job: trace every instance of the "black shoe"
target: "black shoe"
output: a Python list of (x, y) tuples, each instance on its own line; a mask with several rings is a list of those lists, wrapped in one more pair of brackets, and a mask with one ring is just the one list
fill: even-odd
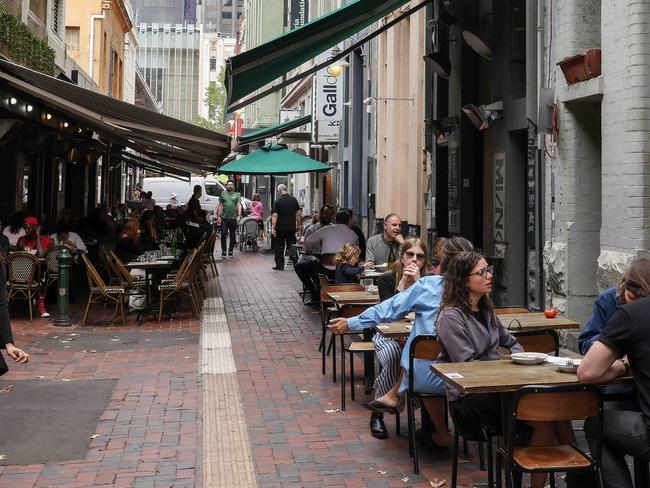
[(226, 258), (227, 256), (226, 252), (222, 252), (221, 256), (222, 258)]
[(271, 269), (275, 270), (279, 270), (280, 271), (284, 270), (284, 267), (276, 266), (275, 266)]
[(233, 257), (233, 252), (231, 251), (229, 252), (228, 253), (228, 257)]
[(386, 439), (389, 437), (388, 432), (383, 419), (379, 418), (370, 418), (370, 431), (372, 436), (378, 439)]
[(364, 402), (363, 407), (377, 413), (387, 413), (396, 414), (397, 410), (396, 408), (384, 404), (377, 400), (372, 400), (365, 403)]

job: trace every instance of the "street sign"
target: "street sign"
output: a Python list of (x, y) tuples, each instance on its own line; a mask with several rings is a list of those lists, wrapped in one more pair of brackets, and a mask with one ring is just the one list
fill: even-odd
[[(313, 110), (312, 133), (314, 142), (319, 143), (338, 143), (339, 137), (339, 125), (342, 118), (343, 105), (342, 102), (342, 88), (343, 80), (333, 75), (331, 71), (330, 66), (317, 72), (313, 81), (313, 97), (314, 103)], [(331, 50), (318, 56), (315, 63), (319, 64), (333, 56)]]

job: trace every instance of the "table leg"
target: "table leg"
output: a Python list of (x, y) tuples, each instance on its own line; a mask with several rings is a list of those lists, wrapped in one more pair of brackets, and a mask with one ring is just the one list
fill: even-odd
[(138, 315), (137, 319), (138, 325), (142, 325), (146, 316), (151, 312), (151, 289), (150, 270), (145, 270), (145, 288), (146, 286), (145, 306)]
[[(374, 383), (374, 355), (368, 353), (364, 353), (364, 373), (365, 385), (364, 391), (367, 396), (372, 390)], [(363, 341), (371, 341), (373, 333), (372, 329), (364, 329), (363, 336)]]

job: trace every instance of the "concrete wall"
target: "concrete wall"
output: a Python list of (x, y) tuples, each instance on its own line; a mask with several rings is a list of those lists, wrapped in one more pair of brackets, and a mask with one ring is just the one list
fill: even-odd
[[(556, 65), (557, 61), (601, 45), (601, 17), (600, 0), (579, 0), (574, 2), (556, 2), (551, 12), (547, 6), (546, 33), (546, 46), (553, 35), (550, 53), (546, 52), (545, 84), (549, 78), (558, 103), (558, 126), (557, 157), (545, 159), (546, 175), (546, 211), (545, 218), (546, 238), (544, 255), (546, 276), (546, 299), (573, 319), (584, 322), (589, 316), (593, 299), (597, 292), (596, 279), (597, 261), (600, 251), (601, 209), (608, 204), (606, 195), (602, 194), (601, 175), (601, 116), (599, 103), (581, 101), (564, 103), (559, 97), (566, 82), (564, 76)], [(552, 69), (549, 77), (548, 66)]]

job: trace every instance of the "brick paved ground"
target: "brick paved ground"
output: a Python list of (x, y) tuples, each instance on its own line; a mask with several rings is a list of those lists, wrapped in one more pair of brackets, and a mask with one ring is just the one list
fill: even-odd
[[(97, 322), (105, 323), (110, 314), (99, 306), (93, 309), (87, 327), (54, 328), (47, 319), (36, 319), (31, 323), (17, 318), (27, 317), (25, 305), (18, 302), (12, 308), (13, 330), (16, 344), (28, 350), (33, 357), (27, 366), (10, 366), (11, 370), (2, 380), (17, 381), (25, 379), (38, 379), (49, 382), (91, 380), (112, 378), (118, 381), (105, 411), (98, 420), (97, 437), (89, 441), (89, 450), (83, 459), (27, 466), (0, 466), (0, 487), (64, 486), (69, 487), (101, 486), (133, 487), (196, 487), (200, 460), (199, 385), (197, 370), (199, 342), (151, 348), (139, 344), (123, 346), (122, 350), (106, 352), (76, 352), (38, 348), (33, 345), (49, 333), (65, 335), (92, 331), (109, 336), (120, 332), (135, 331), (143, 334), (141, 343), (146, 343), (146, 333), (184, 332), (199, 336), (200, 323), (185, 312), (176, 314), (173, 321), (150, 321), (138, 328), (134, 315), (128, 315), (127, 326), (92, 325)], [(75, 323), (79, 320), (81, 304), (76, 304), (74, 311)], [(6, 459), (3, 463), (10, 462), (12, 452), (5, 452)], [(25, 435), (38, 435), (38, 432), (25, 432)], [(73, 402), (69, 408), (74, 411)]]
[[(370, 436), (368, 429), (368, 412), (360, 404), (366, 399), (359, 380), (357, 384), (358, 397), (355, 402), (348, 401), (345, 412), (325, 413), (339, 408), (340, 386), (332, 383), (331, 376), (322, 376), (318, 348), (320, 337), (320, 321), (316, 309), (302, 305), (298, 292), (299, 282), (291, 267), (282, 272), (272, 270), (273, 260), (270, 255), (245, 253), (220, 264), (220, 280), (229, 325), (239, 384), (253, 446), (255, 463), (261, 487), (312, 487), (323, 486), (358, 487), (382, 487), (431, 486), (430, 481), (450, 478), (450, 454), (423, 454), (421, 458), (421, 476), (413, 475), (406, 434), (381, 441)], [(485, 473), (477, 470), (475, 451), (471, 448), (469, 460), (461, 465), (460, 485), (469, 486), (474, 482), (485, 482)], [(394, 432), (393, 416), (387, 416), (389, 431)], [(405, 414), (402, 421), (402, 431), (406, 433)]]

